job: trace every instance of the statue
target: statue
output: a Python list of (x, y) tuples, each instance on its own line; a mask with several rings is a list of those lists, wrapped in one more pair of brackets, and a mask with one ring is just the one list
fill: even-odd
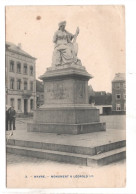
[[(71, 63), (75, 63), (75, 64), (80, 60), (76, 58), (78, 57), (77, 56), (78, 46), (76, 42), (76, 39), (79, 33), (79, 29), (78, 26), (75, 35), (72, 34), (65, 30), (66, 22), (67, 21), (64, 21), (59, 23), (59, 27), (58, 31), (54, 34), (53, 41), (55, 44), (55, 46), (52, 59), (52, 65), (53, 67), (62, 65)], [(73, 43), (72, 41), (73, 39)]]

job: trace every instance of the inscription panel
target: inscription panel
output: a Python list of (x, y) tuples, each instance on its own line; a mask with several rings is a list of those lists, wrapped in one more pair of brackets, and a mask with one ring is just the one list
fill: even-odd
[(72, 80), (64, 80), (62, 81), (57, 81), (49, 82), (45, 82), (44, 91), (45, 100), (45, 104), (56, 103), (73, 103), (73, 85)]

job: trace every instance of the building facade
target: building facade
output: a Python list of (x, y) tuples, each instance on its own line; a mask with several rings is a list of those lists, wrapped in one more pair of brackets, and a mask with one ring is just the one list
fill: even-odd
[(9, 43), (7, 41), (6, 46), (6, 66), (5, 64), (6, 72), (6, 104), (14, 107), (14, 108), (19, 115), (26, 115), (31, 114), (34, 112), (32, 111), (36, 109), (36, 75), (35, 68), (36, 58), (33, 57), (21, 49), (21, 45), (16, 46), (15, 44)]
[(115, 112), (119, 111), (122, 112), (120, 111), (125, 112), (126, 110), (126, 81), (125, 74), (123, 73), (117, 73), (114, 78), (112, 82), (112, 110), (113, 112), (117, 111)]

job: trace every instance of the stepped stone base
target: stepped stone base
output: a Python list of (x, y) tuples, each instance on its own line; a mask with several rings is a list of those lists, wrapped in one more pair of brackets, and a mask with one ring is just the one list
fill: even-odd
[(106, 130), (106, 126), (105, 123), (95, 123), (79, 124), (60, 124), (56, 123), (58, 124), (46, 123), (38, 123), (40, 124), (34, 123), (29, 123), (28, 122), (27, 127), (28, 132), (33, 132), (31, 131), (38, 132), (52, 133), (65, 134), (71, 134), (75, 135), (79, 134), (95, 132), (101, 131), (105, 131)]
[(9, 153), (21, 155), (26, 156), (39, 158), (53, 161), (62, 162), (81, 165), (88, 166), (92, 166), (90, 167), (101, 165), (99, 166), (104, 165), (117, 161), (121, 160), (126, 158), (126, 149), (124, 148), (117, 149), (103, 154), (99, 154), (99, 156), (93, 156), (78, 154), (64, 152), (47, 150), (40, 150), (33, 148), (27, 148), (16, 146), (7, 146), (7, 152)]
[(34, 115), (34, 119), (33, 123), (28, 123), (27, 126), (27, 131), (30, 132), (34, 131), (35, 132), (55, 133), (64, 134), (79, 134), (95, 132), (101, 131), (105, 131), (106, 129), (106, 125), (105, 123), (101, 123), (99, 117), (99, 110), (95, 108), (88, 105), (67, 105), (50, 106), (52, 105), (45, 106), (45, 105), (39, 109), (35, 111)]
[(27, 131), (42, 132), (48, 133), (71, 134), (78, 134), (94, 132), (102, 131), (106, 131), (106, 123), (100, 123), (99, 110), (94, 107), (91, 107), (88, 103), (88, 80), (92, 77), (85, 69), (82, 65), (78, 65), (71, 63), (73, 64), (68, 64), (60, 67), (52, 68), (48, 68), (46, 72), (40, 77), (44, 84), (44, 105), (38, 109), (34, 113), (34, 118), (33, 123), (29, 123), (27, 126)]
[(81, 104), (73, 105), (63, 105), (59, 104), (57, 105), (44, 105), (40, 108), (35, 111), (34, 114), (34, 122), (37, 123), (52, 123), (74, 124), (89, 123), (94, 122), (98, 122), (100, 121), (99, 116), (99, 110), (94, 107), (89, 106), (91, 105), (85, 104), (79, 105)]
[[(99, 145), (93, 145), (88, 147), (87, 142), (85, 146), (75, 144), (71, 145), (62, 144), (62, 142), (60, 143), (54, 143), (50, 141), (48, 142), (40, 142), (28, 139), (30, 140), (9, 139), (7, 147), (7, 151), (8, 153), (17, 154), (25, 156), (38, 158), (55, 161), (81, 165), (90, 166), (104, 165), (117, 161), (124, 159), (126, 156), (126, 141), (124, 140), (120, 140), (113, 142), (109, 143), (103, 142), (102, 146), (98, 141), (97, 144)], [(35, 135), (38, 136), (38, 134)], [(78, 135), (77, 138), (79, 137)]]

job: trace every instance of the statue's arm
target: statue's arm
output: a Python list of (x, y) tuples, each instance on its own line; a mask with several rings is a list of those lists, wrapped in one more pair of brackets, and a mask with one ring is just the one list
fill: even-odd
[(75, 36), (71, 33), (67, 31), (66, 31), (70, 40), (71, 41), (74, 37)]
[(77, 27), (76, 33), (74, 35), (71, 33), (67, 31), (66, 31), (68, 35), (68, 38), (71, 42), (74, 37), (75, 40), (79, 33), (79, 28)]

